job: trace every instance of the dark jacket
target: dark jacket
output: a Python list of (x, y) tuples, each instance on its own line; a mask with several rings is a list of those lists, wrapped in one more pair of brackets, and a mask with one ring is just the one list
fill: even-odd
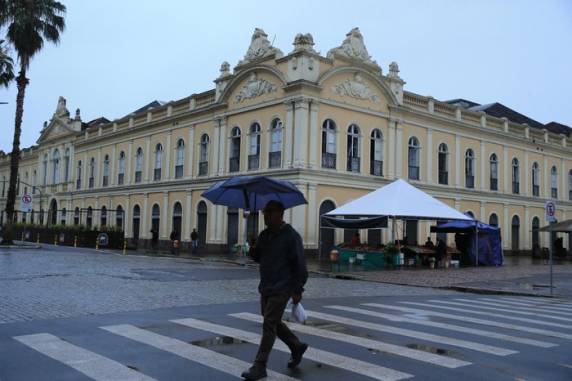
[(278, 232), (274, 233), (267, 229), (261, 232), (256, 243), (256, 248), (251, 251), (251, 255), (254, 260), (259, 263), (260, 277), (259, 292), (265, 296), (269, 296), (282, 294), (301, 293), (305, 290), (303, 287), (307, 280), (308, 275), (301, 236), (288, 224), (283, 224)]

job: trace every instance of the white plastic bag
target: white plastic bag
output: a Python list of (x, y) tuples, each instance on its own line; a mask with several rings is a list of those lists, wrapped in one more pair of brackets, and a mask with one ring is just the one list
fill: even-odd
[(292, 303), (291, 312), (291, 316), (294, 321), (301, 324), (305, 324), (306, 320), (307, 320), (307, 316), (306, 312), (301, 303), (295, 304)]

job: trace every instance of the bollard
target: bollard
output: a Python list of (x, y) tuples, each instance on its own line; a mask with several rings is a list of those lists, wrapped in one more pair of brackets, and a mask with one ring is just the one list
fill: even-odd
[(126, 255), (127, 245), (127, 241), (128, 240), (124, 239), (123, 250), (123, 255)]
[(98, 250), (99, 248), (99, 241), (96, 237), (96, 242), (95, 249)]
[(21, 241), (24, 241), (24, 232), (22, 232), (21, 235)]
[(58, 238), (57, 233), (54, 237), (54, 245), (57, 246), (58, 244)]
[(74, 240), (74, 248), (77, 248), (77, 235), (75, 235)]
[(39, 244), (40, 242), (40, 235), (41, 234), (37, 233), (37, 239), (36, 243)]

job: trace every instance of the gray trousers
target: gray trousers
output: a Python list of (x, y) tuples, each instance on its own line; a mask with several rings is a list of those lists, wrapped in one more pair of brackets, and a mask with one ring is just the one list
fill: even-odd
[(274, 343), (277, 336), (282, 341), (292, 350), (297, 348), (302, 344), (299, 340), (282, 321), (282, 316), (291, 295), (275, 295), (273, 296), (261, 296), (261, 313), (263, 317), (263, 332), (258, 352), (256, 356), (255, 362), (265, 366), (267, 362)]

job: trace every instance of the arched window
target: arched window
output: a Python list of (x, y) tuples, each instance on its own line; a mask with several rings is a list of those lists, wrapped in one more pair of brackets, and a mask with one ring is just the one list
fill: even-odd
[(100, 227), (103, 228), (107, 226), (107, 208), (104, 206), (101, 207), (100, 222)]
[[(571, 169), (568, 174), (568, 178), (569, 196), (569, 200), (572, 200), (572, 169)], [(572, 241), (572, 236), (570, 238)]]
[(87, 209), (86, 218), (86, 224), (88, 228), (91, 228), (93, 224), (93, 210), (91, 206), (90, 205)]
[(383, 139), (382, 132), (378, 129), (374, 129), (371, 134), (370, 149), (370, 174), (377, 176), (383, 176)]
[(181, 203), (177, 202), (176, 202), (173, 207), (172, 226), (172, 230), (176, 232), (176, 234), (179, 238), (181, 237), (182, 225), (182, 207)]
[(139, 147), (136, 152), (135, 173), (135, 183), (140, 183), (142, 180), (143, 159), (143, 151), (141, 147)]
[(466, 215), (473, 219), (475, 218), (474, 213), (472, 211), (469, 211), (465, 212), (465, 214)]
[(490, 157), (489, 161), (490, 165), (490, 190), (495, 191), (499, 190), (498, 189), (498, 161), (497, 156), (494, 152)]
[(83, 161), (79, 160), (77, 165), (76, 172), (76, 189), (80, 189), (81, 188), (82, 174), (82, 162)]
[(259, 168), (260, 148), (260, 141), (261, 137), (260, 132), (260, 125), (257, 123), (253, 123), (250, 128), (249, 145), (248, 170), (255, 170)]
[(89, 167), (89, 188), (93, 188), (94, 187), (95, 171), (95, 158), (92, 157), (90, 160)]
[(551, 197), (553, 198), (557, 198), (558, 196), (558, 177), (556, 165), (551, 168)]
[(151, 223), (152, 231), (156, 232), (156, 234), (159, 234), (160, 222), (160, 208), (158, 204), (154, 204), (152, 208), (152, 218)]
[(229, 172), (236, 172), (240, 171), (240, 157), (241, 135), (241, 131), (239, 127), (236, 126), (232, 129), (231, 134), (230, 154), (229, 159)]
[(336, 126), (334, 122), (330, 119), (326, 119), (323, 124), (322, 129), (322, 167), (336, 169)]
[(445, 143), (441, 143), (438, 148), (438, 178), (439, 184), (448, 185), (448, 171), (449, 167), (448, 162), (448, 147)]
[(269, 162), (269, 168), (279, 168), (281, 165), (282, 138), (282, 123), (280, 119), (276, 118), (272, 120), (271, 127), (270, 135), (271, 143), (270, 141)]
[(60, 154), (58, 149), (55, 149), (53, 153), (52, 164), (53, 162), (52, 183), (52, 184), (56, 184), (59, 183), (60, 177)]
[(34, 194), (36, 193), (37, 177), (37, 171), (35, 170), (33, 170), (32, 179), (32, 193)]
[(175, 178), (178, 179), (182, 178), (184, 175), (184, 171), (185, 149), (185, 144), (183, 139), (179, 139), (177, 142), (176, 150), (175, 171)]
[(124, 213), (123, 209), (121, 205), (118, 205), (116, 208), (116, 227), (119, 229), (123, 230), (124, 228), (123, 224), (124, 222)]
[(154, 181), (158, 181), (161, 180), (162, 161), (163, 151), (162, 144), (158, 143), (155, 148), (155, 156), (154, 177)]
[(135, 205), (133, 208), (132, 225), (132, 232), (133, 238), (136, 242), (139, 238), (140, 230), (140, 209), (139, 205)]
[(74, 210), (74, 225), (79, 225), (80, 221), (80, 211), (79, 207), (76, 207)]
[(519, 251), (519, 237), (520, 225), (520, 221), (519, 217), (516, 215), (512, 217), (511, 226), (511, 230), (512, 234), (511, 247), (512, 251)]
[(420, 152), (419, 154), (420, 147), (418, 139), (415, 137), (411, 137), (408, 142), (408, 178), (412, 180), (420, 180)]
[(532, 220), (531, 226), (532, 230), (532, 244), (533, 254), (535, 249), (535, 248), (540, 249), (540, 242), (539, 233), (538, 229), (540, 228), (540, 221), (538, 217), (534, 217)]
[(103, 169), (102, 186), (104, 186), (104, 187), (109, 185), (109, 181), (110, 165), (109, 155), (105, 155), (103, 165)]
[(43, 160), (43, 167), (42, 165), (43, 173), (43, 183), (41, 183), (45, 186), (47, 183), (48, 162), (48, 156), (49, 155), (45, 154)]
[(347, 171), (354, 172), (360, 172), (360, 131), (358, 125), (352, 124), (348, 127), (347, 134)]
[(469, 188), (474, 188), (475, 184), (475, 157), (474, 153), (472, 149), (468, 149), (466, 150), (465, 159), (465, 167), (466, 187)]
[(200, 145), (199, 170), (199, 176), (207, 175), (208, 173), (208, 157), (209, 141), (209, 137), (206, 133), (201, 136)]
[(124, 184), (125, 172), (125, 152), (121, 151), (119, 155), (118, 166), (118, 174), (117, 183), (118, 185), (122, 185)]
[(494, 213), (490, 215), (489, 220), (489, 225), (496, 227), (498, 227), (498, 216)]
[(519, 194), (519, 162), (517, 158), (513, 158), (512, 163), (512, 193), (515, 194)]
[(534, 162), (532, 168), (532, 192), (533, 196), (539, 196), (540, 190), (539, 192), (540, 186), (540, 175), (539, 166), (537, 162)]
[(69, 181), (70, 169), (70, 150), (68, 147), (65, 151), (64, 166), (64, 181), (67, 182)]

